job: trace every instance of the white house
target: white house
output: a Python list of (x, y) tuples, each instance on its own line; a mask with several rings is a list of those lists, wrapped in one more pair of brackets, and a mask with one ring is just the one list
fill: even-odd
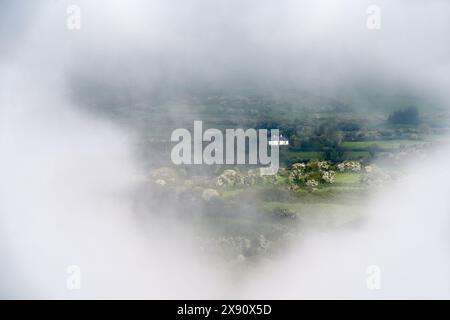
[(279, 138), (275, 136), (274, 139), (275, 140), (271, 140), (267, 143), (269, 143), (269, 145), (289, 145), (289, 143), (288, 139), (287, 139), (281, 135), (280, 136)]

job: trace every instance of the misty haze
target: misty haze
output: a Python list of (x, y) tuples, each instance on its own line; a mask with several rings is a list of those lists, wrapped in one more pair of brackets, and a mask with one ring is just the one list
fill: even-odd
[(417, 1), (239, 0), (21, 1), (0, 2), (0, 298), (6, 299), (450, 299), (450, 2), (442, 0)]

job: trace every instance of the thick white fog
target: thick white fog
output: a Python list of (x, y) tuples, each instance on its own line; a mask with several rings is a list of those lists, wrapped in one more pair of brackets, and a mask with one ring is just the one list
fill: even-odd
[[(70, 103), (59, 97), (60, 85), (48, 79), (38, 80), (33, 73), (26, 72), (28, 80), (18, 80), (13, 73), (8, 74), (9, 83), (2, 98), (2, 104), (12, 106), (2, 110), (2, 116), (9, 120), (2, 125), (1, 195), (2, 259), (1, 281), (3, 297), (36, 298), (147, 298), (192, 296), (201, 292), (204, 297), (214, 293), (210, 287), (221, 287), (217, 282), (216, 275), (198, 260), (189, 254), (189, 231), (173, 225), (171, 233), (158, 227), (156, 218), (153, 225), (142, 229), (136, 210), (135, 194), (141, 186), (144, 175), (132, 155), (132, 138), (119, 129), (97, 119), (91, 119), (77, 112)], [(82, 291), (69, 291), (66, 286), (67, 275), (66, 270), (71, 265), (79, 266), (82, 271)], [(19, 73), (23, 70), (13, 69)]]
[[(251, 280), (246, 297), (271, 298), (320, 298), (341, 299), (345, 298), (360, 299), (411, 299), (450, 298), (450, 292), (450, 253), (449, 222), (450, 204), (448, 197), (450, 189), (450, 173), (447, 164), (450, 159), (448, 151), (425, 161), (411, 164), (406, 177), (378, 194), (367, 209), (368, 218), (364, 224), (355, 228), (323, 233), (309, 236), (305, 243), (293, 250), (285, 260), (264, 270), (261, 275)], [(373, 274), (372, 265), (379, 269), (379, 289), (369, 290), (367, 284)]]
[[(140, 218), (136, 198), (147, 176), (135, 154), (135, 133), (79, 106), (70, 93), (74, 75), (112, 83), (125, 81), (121, 76), (134, 78), (140, 86), (155, 86), (163, 78), (175, 87), (188, 83), (220, 85), (265, 80), (276, 88), (286, 75), (290, 86), (301, 86), (308, 89), (338, 91), (346, 84), (372, 83), (382, 89), (419, 92), (448, 107), (450, 7), (447, 1), (377, 1), (383, 11), (381, 35), (368, 32), (365, 24), (368, 2), (322, 1), (140, 1), (75, 1), (82, 10), (82, 29), (78, 32), (68, 31), (65, 24), (67, 3), (50, 1), (32, 5), (25, 2), (6, 2), (1, 14), (0, 92), (0, 298), (393, 298), (450, 298), (450, 167), (450, 150), (440, 150), (426, 159), (412, 159), (404, 179), (374, 195), (363, 223), (352, 228), (311, 234), (301, 243), (291, 245), (278, 261), (262, 263), (235, 282), (231, 271), (212, 258), (196, 255), (195, 233), (184, 223), (160, 224), (157, 216), (165, 212), (152, 212), (144, 224)], [(67, 268), (72, 264), (81, 269), (81, 290), (67, 290)], [(380, 267), (381, 289), (367, 289), (367, 267), (372, 265)]]

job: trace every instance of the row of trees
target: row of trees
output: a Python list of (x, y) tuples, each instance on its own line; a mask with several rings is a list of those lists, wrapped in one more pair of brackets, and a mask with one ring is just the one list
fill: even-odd
[[(319, 151), (323, 153), (323, 159), (336, 163), (344, 160), (344, 156), (345, 148), (342, 147), (342, 141), (350, 136), (357, 140), (364, 140), (364, 129), (361, 123), (356, 120), (344, 120), (340, 121), (332, 120), (326, 120), (314, 126), (306, 125), (304, 123), (298, 124), (294, 121), (283, 122), (271, 121), (261, 121), (257, 123), (256, 127), (269, 129), (278, 128), (285, 137), (290, 140), (289, 151)], [(415, 126), (419, 124), (419, 113), (416, 107), (409, 107), (405, 109), (392, 112), (387, 119), (387, 123), (393, 125), (406, 125)], [(372, 158), (379, 151), (379, 147), (375, 144), (368, 146), (367, 150)], [(378, 133), (382, 135), (382, 130)]]

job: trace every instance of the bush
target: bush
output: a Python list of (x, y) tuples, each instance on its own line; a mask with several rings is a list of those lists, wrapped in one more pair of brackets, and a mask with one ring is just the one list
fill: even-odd
[(311, 188), (315, 188), (322, 184), (330, 184), (334, 182), (335, 171), (332, 170), (332, 166), (326, 161), (316, 161), (311, 161), (306, 164), (304, 163), (297, 163), (292, 166), (289, 173), (289, 181), (291, 185), (294, 189), (298, 188), (301, 186), (306, 186)]
[(345, 122), (340, 122), (338, 125), (339, 130), (344, 131), (359, 131), (361, 130), (361, 126), (358, 123), (350, 121), (343, 121)]
[(388, 118), (388, 123), (393, 124), (414, 125), (420, 124), (419, 123), (419, 113), (417, 108), (415, 107), (410, 107), (406, 109), (393, 112)]
[(380, 147), (375, 143), (370, 145), (367, 148), (367, 150), (372, 158), (376, 156), (376, 154), (380, 151)]

